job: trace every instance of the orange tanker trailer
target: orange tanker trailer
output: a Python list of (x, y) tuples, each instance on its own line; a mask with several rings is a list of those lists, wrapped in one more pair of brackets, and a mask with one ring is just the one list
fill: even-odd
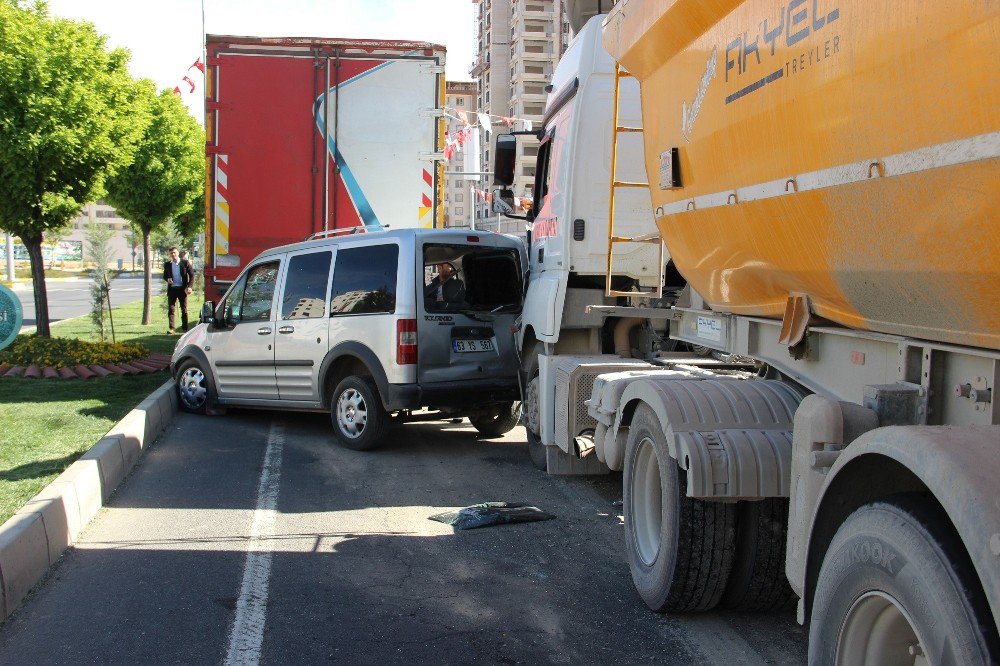
[(629, 0), (619, 3), (605, 24), (604, 46), (640, 82), (647, 168), (657, 225), (680, 272), (713, 309), (743, 315), (782, 316), (791, 294), (808, 296), (812, 314), (850, 327), (975, 347), (1000, 349), (1000, 224), (1000, 93), (997, 64), (1000, 42), (1000, 3), (979, 1), (865, 2), (845, 0)]

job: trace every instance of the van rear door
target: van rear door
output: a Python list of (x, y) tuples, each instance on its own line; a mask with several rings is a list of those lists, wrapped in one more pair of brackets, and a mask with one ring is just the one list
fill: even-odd
[[(439, 383), (511, 378), (516, 375), (519, 366), (512, 327), (521, 310), (523, 289), (523, 259), (517, 241), (484, 235), (468, 235), (477, 242), (458, 242), (427, 240), (419, 250), (417, 269), (422, 291), (417, 295), (418, 311), (418, 355), (417, 378), (422, 387)], [(441, 271), (454, 273), (445, 282), (440, 279)]]

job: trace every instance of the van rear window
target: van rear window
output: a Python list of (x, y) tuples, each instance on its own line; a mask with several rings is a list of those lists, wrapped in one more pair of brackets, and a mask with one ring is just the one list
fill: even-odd
[(386, 244), (342, 249), (338, 250), (335, 261), (330, 307), (331, 316), (354, 314), (391, 313), (395, 311), (398, 258), (398, 244)]
[(449, 244), (426, 244), (424, 250), (424, 307), (427, 312), (444, 311), (517, 311), (521, 304), (522, 282), (520, 263), (517, 252), (513, 249)]

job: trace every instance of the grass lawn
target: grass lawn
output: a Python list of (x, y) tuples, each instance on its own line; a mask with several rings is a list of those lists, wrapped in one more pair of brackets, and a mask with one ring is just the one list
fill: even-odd
[[(113, 427), (115, 423), (170, 377), (166, 372), (161, 373), (74, 380), (0, 378), (0, 523), (7, 519)], [(142, 300), (113, 310), (117, 342), (139, 342), (154, 352), (170, 354), (178, 337), (167, 335), (165, 296), (154, 297), (151, 325), (141, 326)], [(97, 341), (95, 329), (88, 315), (52, 325), (52, 336)], [(199, 299), (190, 298), (188, 312), (196, 318), (201, 304)]]

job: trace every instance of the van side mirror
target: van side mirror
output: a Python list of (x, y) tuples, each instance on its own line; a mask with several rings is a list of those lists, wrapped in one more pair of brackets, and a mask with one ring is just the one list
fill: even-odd
[(512, 185), (514, 181), (514, 172), (515, 168), (517, 140), (515, 136), (511, 134), (497, 134), (494, 156), (494, 183), (503, 186), (508, 187)]
[(199, 318), (199, 323), (206, 323), (210, 324), (214, 323), (215, 315), (215, 305), (214, 301), (209, 300), (204, 302), (203, 306), (202, 306)]

